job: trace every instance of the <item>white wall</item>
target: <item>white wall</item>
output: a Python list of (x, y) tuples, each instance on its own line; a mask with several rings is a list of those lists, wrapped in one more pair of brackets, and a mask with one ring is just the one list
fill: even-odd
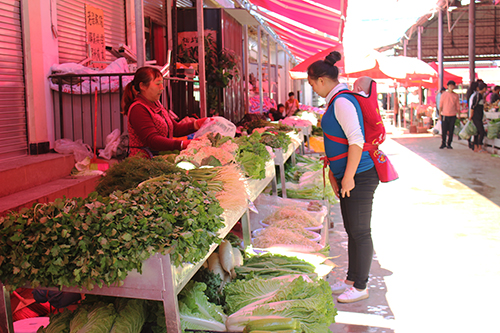
[(51, 142), (51, 146), (53, 146), (54, 138), (54, 127), (52, 93), (48, 83), (48, 77), (51, 73), (51, 65), (59, 63), (57, 41), (53, 31), (57, 31), (56, 0), (21, 0), (25, 68), (26, 102), (28, 129), (28, 137), (29, 143)]

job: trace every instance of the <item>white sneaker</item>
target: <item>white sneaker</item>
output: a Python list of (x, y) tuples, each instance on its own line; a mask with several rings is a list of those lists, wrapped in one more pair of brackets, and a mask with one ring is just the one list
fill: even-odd
[(331, 289), (333, 294), (341, 294), (346, 290), (353, 286), (351, 285), (346, 284), (344, 280), (338, 280), (335, 284), (331, 285)]
[(354, 287), (350, 287), (350, 288), (345, 290), (337, 299), (338, 302), (343, 303), (350, 303), (366, 299), (369, 297), (368, 290), (366, 289), (359, 291)]

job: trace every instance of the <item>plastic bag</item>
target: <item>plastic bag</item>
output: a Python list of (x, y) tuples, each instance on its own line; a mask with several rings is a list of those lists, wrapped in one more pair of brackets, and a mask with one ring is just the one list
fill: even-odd
[(442, 134), (441, 120), (438, 120), (432, 130), (433, 133), (436, 134)]
[(195, 139), (202, 136), (207, 133), (211, 132), (220, 134), (223, 136), (229, 136), (234, 138), (236, 131), (236, 126), (230, 121), (222, 117), (214, 116), (216, 117), (209, 118), (200, 128), (195, 134), (194, 137)]
[(105, 149), (100, 149), (99, 152), (99, 157), (106, 159), (110, 159), (114, 156), (116, 155), (118, 145), (120, 142), (120, 133), (119, 129), (114, 129), (106, 138), (106, 145)]
[(462, 129), (459, 134), (460, 138), (467, 140), (471, 137), (477, 134), (477, 129), (473, 123), (469, 119)]
[(54, 150), (59, 153), (64, 154), (69, 154), (73, 153), (76, 161), (79, 162), (83, 161), (86, 157), (93, 158), (93, 153), (90, 146), (84, 143), (80, 140), (72, 141), (68, 139), (60, 139), (55, 141)]
[(500, 131), (500, 122), (496, 122), (498, 123), (488, 123), (487, 128), (487, 138), (490, 139), (494, 139), (498, 138), (498, 135)]

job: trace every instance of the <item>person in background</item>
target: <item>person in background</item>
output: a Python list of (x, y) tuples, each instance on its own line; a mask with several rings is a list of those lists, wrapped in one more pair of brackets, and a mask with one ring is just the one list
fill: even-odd
[(439, 118), (439, 114), (440, 114), (439, 110), (439, 106), (440, 100), (442, 93), (446, 91), (446, 88), (442, 87), (439, 91), (436, 96), (436, 118), (440, 119)]
[(294, 115), (294, 114), (299, 108), (299, 102), (296, 98), (295, 100), (295, 96), (293, 92), (290, 92), (288, 95), (289, 97), (287, 101), (285, 103), (285, 107), (286, 117)]
[(281, 113), (277, 110), (275, 108), (271, 108), (268, 113), (268, 117), (269, 117), (271, 121), (277, 121), (281, 119), (283, 119), (282, 113)]
[(473, 95), (471, 105), (471, 111), (470, 115), (469, 120), (472, 121), (477, 129), (478, 134), (474, 136), (474, 152), (486, 152), (482, 148), (483, 144), (483, 140), (486, 133), (484, 127), (483, 123), (484, 109), (484, 95), (486, 91), (487, 87), (484, 82), (479, 82), (477, 88), (477, 93)]
[[(477, 92), (477, 87), (479, 82), (484, 82), (481, 80), (476, 80), (478, 81), (473, 81), (469, 86), (466, 93), (466, 99), (468, 107), (468, 118), (470, 118), (471, 112), (472, 100)], [(473, 150), (474, 150), (474, 145), (472, 141), (472, 137), (468, 139), (468, 147)]]
[(190, 140), (183, 140), (173, 139), (174, 136), (184, 136), (192, 133), (199, 129), (208, 118), (204, 118), (193, 121), (180, 124), (175, 121), (171, 112), (166, 110), (159, 101), (161, 95), (164, 89), (162, 74), (157, 68), (147, 66), (137, 69), (132, 81), (126, 85), (121, 103), (122, 109), (122, 113), (128, 117), (128, 124), (130, 156), (138, 156), (147, 158), (151, 158), (160, 151), (165, 151), (182, 150), (186, 148)]
[(370, 226), (374, 193), (379, 183), (378, 175), (373, 162), (367, 151), (363, 151), (365, 140), (363, 117), (360, 105), (354, 96), (343, 93), (334, 99), (334, 95), (343, 90), (347, 90), (347, 85), (338, 81), (339, 70), (335, 63), (341, 59), (340, 52), (334, 51), (323, 60), (319, 60), (311, 64), (307, 69), (308, 81), (314, 91), (320, 96), (326, 99), (328, 107), (321, 121), (324, 137), (325, 152), (330, 168), (328, 175), (334, 192), (339, 199), (344, 226), (348, 236), (348, 267), (346, 279), (339, 281), (331, 286), (332, 292), (339, 295), (337, 301), (344, 303), (349, 303), (359, 301), (369, 297), (367, 285), (373, 254), (373, 246)]
[(460, 111), (460, 107), (459, 98), (457, 94), (453, 90), (455, 89), (456, 85), (454, 81), (450, 79), (447, 84), (448, 89), (444, 92), (442, 94), (440, 98), (439, 107), (442, 124), (442, 145), (438, 148), (442, 149), (445, 148), (452, 149), (451, 143), (453, 139), (455, 122)]
[(500, 100), (500, 85), (499, 87), (498, 85), (493, 87), (491, 97), (490, 103), (492, 104), (499, 100)]
[(286, 116), (285, 106), (281, 103), (277, 105), (277, 111), (281, 114), (282, 118), (281, 119), (285, 118)]

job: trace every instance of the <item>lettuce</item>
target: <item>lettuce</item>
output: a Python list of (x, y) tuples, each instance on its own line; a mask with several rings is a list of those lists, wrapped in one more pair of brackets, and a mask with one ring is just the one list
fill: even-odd
[(225, 324), (226, 316), (223, 312), (222, 307), (209, 302), (207, 297), (204, 292), (206, 288), (205, 284), (201, 282), (190, 281), (179, 295), (178, 303), (182, 329), (218, 331), (226, 331)]
[[(335, 322), (336, 311), (329, 284), (324, 280), (312, 281), (299, 275), (291, 281), (282, 279), (280, 287), (273, 292), (261, 282), (266, 281), (275, 283), (278, 279), (266, 280), (258, 279), (247, 281), (240, 281), (241, 283), (227, 285), (226, 289), (231, 286), (231, 293), (226, 295), (226, 302), (234, 306), (249, 303), (229, 316), (226, 325), (232, 330), (244, 327), (250, 318), (261, 317), (279, 317), (296, 319), (300, 322), (302, 331), (306, 333), (314, 333), (329, 332), (328, 327)], [(245, 295), (254, 302), (243, 302)], [(236, 292), (239, 287), (240, 295), (236, 296)]]

